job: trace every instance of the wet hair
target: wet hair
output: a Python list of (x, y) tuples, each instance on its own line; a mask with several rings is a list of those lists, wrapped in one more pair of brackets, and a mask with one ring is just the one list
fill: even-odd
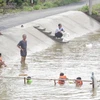
[(81, 80), (81, 77), (77, 77), (78, 80)]
[(27, 80), (30, 80), (32, 78), (29, 76), (28, 75)]
[(63, 76), (64, 74), (65, 73), (60, 73), (60, 76)]
[(58, 25), (59, 26), (61, 26), (60, 22)]
[(0, 55), (1, 57), (1, 52)]

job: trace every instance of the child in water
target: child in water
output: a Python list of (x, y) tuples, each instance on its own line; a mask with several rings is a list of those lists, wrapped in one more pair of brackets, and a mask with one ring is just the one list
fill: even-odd
[(65, 73), (60, 73), (59, 80), (58, 79), (58, 84), (63, 85), (65, 84), (65, 80), (68, 78), (63, 74)]
[(32, 80), (30, 76), (28, 76), (27, 79), (27, 84), (31, 84), (32, 82)]
[(82, 82), (81, 77), (77, 77), (75, 81), (76, 85), (76, 87), (81, 87), (83, 84), (83, 80)]
[(2, 59), (2, 54), (0, 52), (0, 66), (1, 68), (3, 64), (6, 68), (6, 65)]

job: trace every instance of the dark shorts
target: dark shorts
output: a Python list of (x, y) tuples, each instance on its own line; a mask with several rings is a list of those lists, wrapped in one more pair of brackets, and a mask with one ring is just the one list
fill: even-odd
[(57, 33), (55, 33), (55, 37), (60, 38), (64, 35), (60, 32)]
[(27, 51), (26, 50), (22, 51), (21, 49), (20, 54), (22, 57), (26, 57), (27, 55)]

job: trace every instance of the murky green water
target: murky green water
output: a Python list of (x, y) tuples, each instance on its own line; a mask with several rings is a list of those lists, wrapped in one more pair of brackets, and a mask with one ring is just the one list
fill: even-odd
[[(64, 72), (66, 76), (70, 79), (74, 79), (79, 76), (84, 80), (91, 80), (91, 73), (94, 72), (97, 79), (98, 80), (100, 80), (100, 76), (99, 78), (100, 72), (100, 34), (98, 33), (93, 33), (95, 34), (91, 34), (81, 37), (82, 38), (77, 38), (72, 41), (66, 44), (58, 44), (54, 45), (46, 50), (38, 53), (33, 54), (27, 57), (27, 64), (25, 67), (21, 67), (19, 63), (20, 60), (13, 65), (14, 64), (8, 64), (10, 65), (6, 68), (0, 69), (1, 75), (5, 76), (14, 77), (18, 76), (21, 73), (26, 71), (26, 73), (34, 78), (45, 79), (56, 79), (60, 76), (59, 75), (60, 72)], [(59, 86), (58, 83), (55, 87), (54, 85), (54, 81), (52, 80), (33, 80), (33, 83), (30, 85), (25, 85), (24, 82), (23, 78), (0, 78), (0, 100), (99, 100), (100, 98), (100, 87), (98, 87), (97, 91), (97, 95), (93, 94), (91, 86), (89, 82), (84, 82), (82, 87), (80, 88), (76, 88), (74, 83), (69, 81), (68, 80), (64, 86)]]

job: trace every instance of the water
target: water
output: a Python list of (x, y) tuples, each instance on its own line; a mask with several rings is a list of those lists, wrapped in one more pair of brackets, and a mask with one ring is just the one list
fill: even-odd
[[(99, 76), (100, 72), (100, 62), (99, 64), (100, 56), (100, 33), (96, 32), (98, 33), (94, 33), (87, 35), (86, 35), (80, 38), (77, 38), (70, 42), (66, 44), (60, 44), (58, 43), (49, 48), (44, 51), (37, 53), (31, 55), (27, 57), (27, 61), (26, 59), (27, 65), (25, 66), (20, 66), (19, 62), (20, 60), (14, 64), (8, 64), (10, 65), (6, 68), (0, 69), (0, 72), (2, 76), (13, 77), (18, 77), (19, 74), (24, 72), (33, 77), (33, 78), (46, 79), (56, 79), (60, 76), (59, 75), (60, 72), (64, 72), (66, 76), (70, 79), (74, 79), (79, 76), (84, 80), (91, 80), (91, 73), (94, 72), (97, 79), (98, 80), (100, 80)], [(89, 82), (83, 82), (83, 86), (80, 88), (76, 88), (74, 82), (68, 80), (64, 86), (59, 86), (58, 83), (55, 87), (54, 85), (54, 81), (52, 80), (33, 80), (33, 83), (30, 85), (25, 85), (24, 82), (23, 77), (19, 77), (21, 78), (0, 78), (0, 100), (99, 100), (100, 98), (100, 87), (98, 87), (97, 92), (93, 91), (92, 92), (92, 87)]]

